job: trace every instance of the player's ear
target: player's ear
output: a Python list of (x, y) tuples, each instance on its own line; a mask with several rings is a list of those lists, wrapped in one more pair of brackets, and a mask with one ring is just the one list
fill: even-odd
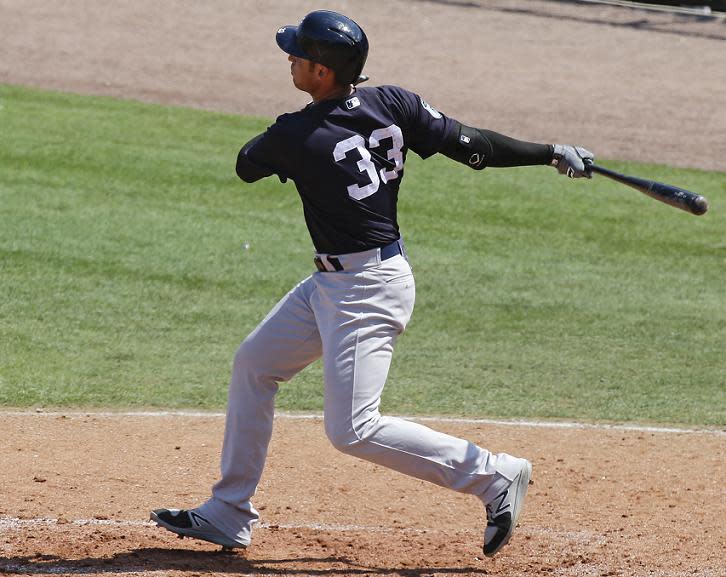
[(333, 69), (321, 64), (319, 64), (318, 76), (320, 80), (334, 79), (334, 73)]

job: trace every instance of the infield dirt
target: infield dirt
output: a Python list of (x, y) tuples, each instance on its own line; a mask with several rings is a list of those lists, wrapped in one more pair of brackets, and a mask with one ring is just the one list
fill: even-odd
[(510, 544), (493, 561), (480, 554), (485, 511), (475, 498), (450, 492), (336, 452), (327, 441), (319, 418), (277, 418), (267, 469), (255, 500), (264, 524), (255, 531), (253, 546), (244, 552), (222, 554), (219, 547), (190, 539), (182, 540), (146, 522), (150, 509), (166, 506), (194, 506), (204, 500), (217, 475), (224, 417), (67, 414), (4, 415), (0, 421), (3, 500), (0, 506), (0, 572), (30, 574), (183, 574), (410, 575), (538, 575), (723, 576), (726, 506), (724, 499), (724, 435), (716, 432), (676, 433), (438, 422), (428, 424), (495, 450), (527, 455), (533, 462), (535, 484), (530, 488), (522, 521)]
[[(441, 575), (724, 576), (726, 541), (726, 438), (722, 432), (675, 433), (601, 429), (574, 429), (434, 422), (434, 427), (469, 439), (490, 449), (528, 456), (534, 463), (534, 479), (521, 524), (509, 546), (495, 560), (483, 559), (480, 548), (484, 511), (472, 498), (452, 493), (339, 454), (328, 445), (319, 419), (278, 418), (267, 470), (256, 499), (263, 521), (248, 551), (222, 555), (215, 546), (176, 538), (146, 522), (150, 508), (195, 505), (205, 499), (217, 474), (224, 419), (218, 416), (107, 416), (68, 414), (4, 414), (0, 422), (0, 574), (230, 575)], [(375, 84), (393, 83), (408, 87), (459, 120), (531, 140), (583, 144), (601, 156), (726, 171), (726, 26), (724, 22), (570, 3), (515, 0), (483, 2), (404, 1), (332, 2), (221, 0), (214, 3), (0, 0), (0, 82), (184, 105), (270, 117), (305, 105), (305, 97), (291, 87), (287, 60), (274, 43), (274, 33), (281, 24), (295, 23), (309, 10), (322, 7), (346, 11), (367, 29), (372, 45), (367, 71)]]

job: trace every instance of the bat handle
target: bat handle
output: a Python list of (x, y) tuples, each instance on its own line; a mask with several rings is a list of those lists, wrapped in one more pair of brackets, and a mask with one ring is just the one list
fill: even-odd
[(616, 173), (605, 168), (595, 164), (589, 159), (584, 159), (583, 163), (584, 162), (587, 172), (592, 172), (604, 175), (610, 176), (614, 176)]

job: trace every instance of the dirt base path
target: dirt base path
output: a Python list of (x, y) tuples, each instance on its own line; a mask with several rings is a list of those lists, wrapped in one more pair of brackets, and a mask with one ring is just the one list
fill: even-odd
[[(528, 0), (370, 0), (363, 2), (328, 1), (323, 6), (348, 13), (367, 30), (372, 46), (366, 70), (375, 84), (398, 84), (419, 92), (443, 111), (467, 123), (504, 132), (523, 139), (588, 145), (600, 157), (638, 160), (726, 171), (726, 26), (724, 22), (602, 6)], [(213, 3), (170, 0), (120, 2), (21, 0), (0, 0), (0, 82), (14, 83), (200, 107), (270, 117), (301, 107), (307, 98), (291, 86), (288, 63), (273, 37), (279, 25), (298, 22), (308, 11), (321, 7), (321, 3), (298, 0), (217, 0)]]
[(194, 506), (203, 501), (216, 477), (224, 417), (63, 415), (4, 415), (0, 422), (0, 487), (0, 573), (47, 574), (195, 575), (200, 574), (386, 575), (627, 576), (723, 576), (726, 541), (724, 479), (726, 475), (726, 438), (723, 433), (667, 433), (611, 429), (573, 429), (438, 422), (429, 425), (493, 449), (528, 456), (533, 462), (535, 484), (531, 487), (521, 524), (512, 541), (494, 560), (483, 558), (481, 548), (484, 512), (478, 501), (340, 454), (328, 445), (320, 419), (277, 418), (269, 463), (255, 502), (263, 516), (251, 548), (242, 553), (222, 554), (219, 547), (190, 539), (181, 540), (147, 522), (149, 510), (162, 506)]

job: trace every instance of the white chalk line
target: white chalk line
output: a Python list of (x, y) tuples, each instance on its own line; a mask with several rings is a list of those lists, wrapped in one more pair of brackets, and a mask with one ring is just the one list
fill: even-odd
[(17, 530), (25, 528), (31, 528), (45, 526), (52, 526), (75, 525), (80, 526), (95, 525), (118, 526), (116, 527), (131, 526), (152, 526), (155, 524), (150, 521), (119, 520), (101, 519), (80, 519), (71, 521), (62, 519), (50, 518), (38, 518), (24, 519), (12, 517), (0, 517), (0, 531)]
[[(24, 519), (12, 517), (0, 517), (0, 531), (6, 531), (19, 530), (24, 528), (64, 526), (100, 526), (123, 527), (156, 527), (156, 522), (146, 520), (81, 519), (69, 520), (50, 518), (38, 518)], [(331, 524), (317, 523), (305, 524), (259, 523), (255, 525), (255, 529), (311, 530), (327, 532), (374, 532), (381, 533), (400, 532), (417, 533), (436, 532), (432, 529), (392, 528), (385, 527), (348, 524)]]
[[(726, 429), (664, 427), (630, 424), (586, 423), (566, 421), (551, 421), (440, 417), (391, 415), (412, 421), (436, 423), (506, 426), (532, 428), (616, 431), (667, 434), (690, 434), (726, 436)], [(218, 412), (176, 411), (130, 411), (126, 412), (73, 410), (65, 411), (37, 411), (0, 411), (0, 416), (24, 416), (112, 418), (118, 417), (127, 418), (166, 418), (171, 417), (224, 419), (225, 414)], [(275, 415), (278, 419), (301, 420), (322, 420), (324, 415), (317, 413), (289, 413), (281, 412)]]
[[(314, 531), (334, 533), (347, 533), (428, 534), (445, 533), (452, 530), (477, 535), (481, 532), (481, 528), (463, 530), (435, 528), (393, 527), (349, 524), (305, 523), (259, 523), (255, 525), (255, 530), (295, 530)], [(24, 529), (42, 527), (66, 527), (71, 526), (82, 527), (86, 526), (127, 527), (136, 527), (145, 528), (158, 526), (155, 522), (148, 520), (81, 519), (71, 520), (52, 518), (36, 518), (24, 519), (6, 516), (0, 516), (0, 531), (16, 531)], [(605, 539), (602, 535), (587, 531), (564, 531), (538, 527), (525, 527), (517, 528), (518, 534), (555, 536), (569, 541), (599, 543)], [(482, 524), (484, 515), (482, 510)]]
[(653, 3), (617, 0), (579, 0), (585, 3), (606, 5), (636, 9), (669, 13), (674, 14), (695, 16), (698, 17), (707, 17), (722, 20), (726, 15), (720, 11), (713, 12), (711, 8), (706, 5), (693, 7), (659, 6)]

